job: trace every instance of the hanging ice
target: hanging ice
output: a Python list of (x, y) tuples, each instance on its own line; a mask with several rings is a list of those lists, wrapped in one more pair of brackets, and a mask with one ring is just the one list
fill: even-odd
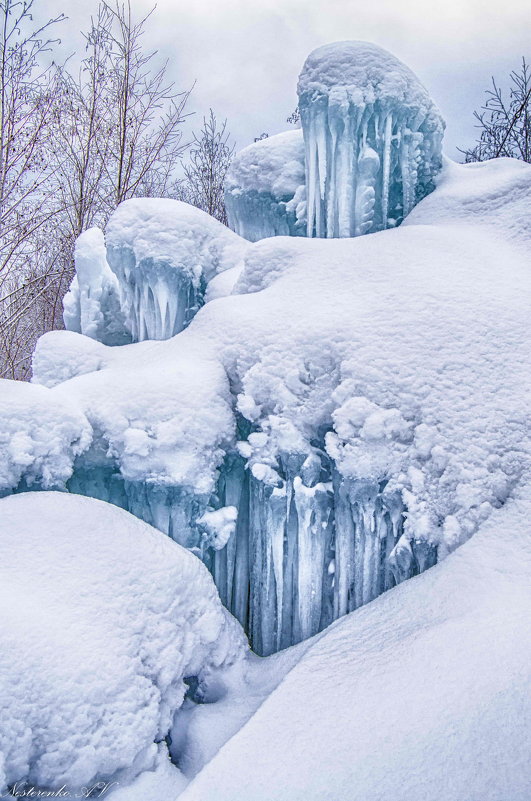
[(124, 201), (112, 216), (106, 230), (107, 255), (110, 266), (118, 278), (122, 295), (122, 305), (133, 341), (170, 338), (185, 328), (203, 303), (208, 282), (218, 274), (236, 266), (242, 255), (244, 243), (222, 224), (201, 210), (176, 200), (143, 198)]
[(239, 235), (251, 241), (279, 235), (305, 236), (306, 225), (304, 146), (302, 131), (298, 129), (260, 140), (245, 148), (237, 154), (227, 175), (225, 186), (225, 200), (229, 224)]
[(84, 334), (111, 346), (150, 339), (168, 339), (185, 328), (204, 302), (208, 282), (221, 273), (238, 266), (246, 244), (230, 230), (201, 210), (176, 200), (143, 198), (124, 201), (112, 215), (105, 232), (105, 242), (100, 229), (91, 229), (80, 236), (76, 244), (76, 274), (65, 300), (65, 327), (69, 330)]
[(408, 214), (416, 203), (434, 189), (434, 180), (442, 165), (441, 148), (444, 122), (427, 92), (412, 72), (391, 54), (372, 44), (352, 41), (327, 45), (314, 50), (305, 62), (298, 83), (299, 104), (306, 151), (307, 235), (321, 237), (350, 237), (395, 226)]

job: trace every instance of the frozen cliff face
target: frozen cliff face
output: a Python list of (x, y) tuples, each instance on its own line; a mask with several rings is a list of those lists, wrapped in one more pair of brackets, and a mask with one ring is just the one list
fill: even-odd
[(444, 122), (427, 92), (412, 72), (391, 54), (372, 44), (354, 41), (326, 45), (312, 52), (304, 64), (298, 83), (299, 105), (306, 152), (307, 235), (321, 237), (351, 237), (398, 225), (418, 201), (433, 190), (435, 178), (442, 166), (441, 151)]
[[(357, 238), (323, 239), (276, 237), (249, 245), (233, 235), (246, 249), (242, 271), (231, 294), (204, 305), (186, 329), (170, 340), (109, 347), (72, 332), (54, 332), (40, 340), (35, 359), (35, 380), (48, 384), (48, 404), (72, 403), (91, 428), (93, 437), (64, 444), (72, 476), (63, 479), (71, 491), (100, 497), (127, 508), (195, 552), (211, 569), (223, 600), (251, 634), (254, 647), (263, 654), (304, 638), (400, 581), (424, 570), (469, 538), (519, 487), (530, 460), (528, 303), (531, 167), (519, 161), (502, 160), (465, 166), (446, 163), (436, 190), (419, 204), (400, 227)], [(13, 488), (24, 489), (24, 466), (11, 477)], [(14, 416), (9, 402), (0, 406), (8, 422)]]
[(302, 236), (306, 235), (306, 222), (304, 144), (302, 131), (298, 129), (260, 140), (246, 147), (235, 156), (225, 181), (225, 200), (230, 227), (246, 240), (255, 241), (268, 237), (281, 235)]

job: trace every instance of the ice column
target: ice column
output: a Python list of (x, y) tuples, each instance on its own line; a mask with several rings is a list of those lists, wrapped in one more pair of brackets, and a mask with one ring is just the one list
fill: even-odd
[(352, 41), (326, 45), (312, 52), (303, 66), (298, 85), (299, 103), (305, 146), (307, 209), (307, 235), (321, 237), (351, 237), (392, 227), (400, 223), (418, 201), (434, 189), (434, 180), (442, 165), (442, 140), (445, 122), (423, 86), (409, 69), (391, 54), (372, 44)]

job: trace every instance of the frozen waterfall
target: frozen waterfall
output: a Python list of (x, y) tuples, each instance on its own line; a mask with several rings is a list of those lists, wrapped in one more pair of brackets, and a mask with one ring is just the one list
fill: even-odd
[[(264, 438), (258, 409), (240, 407), (241, 382), (254, 359), (230, 348), (207, 378), (187, 360), (194, 341), (183, 333), (187, 358), (171, 360), (171, 370), (155, 394), (156, 373), (147, 380), (152, 396), (141, 414), (134, 403), (114, 420), (114, 403), (121, 403), (122, 390), (101, 382), (108, 401), (95, 425), (97, 436), (90, 455), (77, 457), (68, 490), (113, 502), (161, 530), (200, 557), (211, 570), (224, 605), (242, 622), (257, 653), (269, 654), (314, 635), (336, 619), (375, 598), (386, 589), (437, 562), (437, 544), (429, 532), (418, 540), (411, 522), (418, 511), (410, 507), (407, 528), (404, 495), (389, 479), (389, 468), (345, 471), (340, 464), (343, 441), (334, 446), (333, 417), (309, 435), (305, 447), (276, 446), (263, 462), (250, 460), (253, 439)], [(291, 245), (278, 249), (248, 242), (275, 236), (356, 237), (397, 225), (432, 188), (441, 164), (443, 121), (424, 88), (406, 67), (385, 51), (366, 43), (346, 42), (319, 48), (306, 59), (298, 84), (302, 128), (256, 142), (238, 153), (225, 181), (227, 212), (235, 233), (201, 211), (177, 200), (141, 198), (124, 201), (111, 217), (104, 235), (95, 228), (79, 237), (76, 252), (76, 276), (65, 302), (65, 327), (108, 345), (170, 339), (184, 330), (207, 300), (216, 320), (216, 299), (228, 295), (259, 298), (292, 265)], [(34, 363), (46, 386), (91, 370), (103, 370), (119, 361), (118, 348), (90, 349), (71, 336), (63, 356), (54, 353), (53, 338), (42, 342)], [(396, 437), (399, 449), (410, 447), (410, 423), (384, 404), (382, 409), (365, 399), (363, 408), (374, 424), (367, 426), (371, 452), (383, 452)], [(284, 398), (312, 383), (294, 370), (284, 389), (273, 382)], [(206, 451), (194, 446), (186, 457), (183, 444), (203, 426)], [(363, 438), (365, 430), (350, 422), (344, 425), (346, 446)], [(230, 314), (212, 341), (222, 341), (231, 327)], [(319, 263), (328, 276), (336, 262), (323, 253)], [(258, 321), (251, 311), (243, 326), (243, 339)], [(220, 385), (220, 404), (215, 407), (208, 390)], [(146, 423), (160, 403), (161, 425)], [(136, 365), (130, 350), (126, 375), (134, 376)], [(205, 334), (206, 308), (198, 320), (196, 330)], [(299, 242), (302, 257), (317, 243)], [(271, 336), (269, 317), (259, 343)], [(349, 408), (357, 420), (361, 409), (351, 400)], [(206, 410), (202, 418), (192, 419), (195, 407)], [(159, 450), (161, 457), (148, 466), (149, 455)], [(332, 383), (320, 402), (326, 404), (334, 388)], [(163, 466), (165, 458), (172, 466), (169, 478)], [(283, 403), (271, 400), (276, 416)], [(130, 396), (136, 398), (136, 384), (130, 383)], [(257, 372), (259, 396), (264, 376)], [(190, 469), (197, 458), (201, 471)]]
[[(234, 452), (225, 458), (215, 496), (198, 495), (184, 488), (126, 481), (113, 469), (78, 467), (68, 486), (70, 491), (109, 501), (124, 508), (164, 532), (198, 555), (211, 570), (223, 603), (245, 627), (254, 651), (264, 656), (313, 636), (338, 618), (371, 601), (386, 590), (437, 562), (437, 547), (425, 540), (411, 541), (403, 535), (404, 506), (399, 492), (386, 492), (385, 482), (343, 479), (330, 459), (319, 462), (317, 470), (309, 471), (293, 453), (281, 456), (278, 486), (256, 476)], [(203, 519), (210, 514), (208, 532)], [(216, 538), (216, 519), (220, 524)]]

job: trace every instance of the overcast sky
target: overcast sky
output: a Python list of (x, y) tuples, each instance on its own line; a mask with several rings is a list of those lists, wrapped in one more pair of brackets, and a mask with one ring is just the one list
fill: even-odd
[[(188, 88), (196, 81), (189, 109), (198, 112), (190, 124), (200, 128), (201, 117), (211, 105), (219, 118), (227, 117), (229, 128), (240, 149), (263, 132), (273, 134), (290, 128), (285, 119), (297, 104), (296, 87), (298, 73), (307, 54), (316, 47), (329, 42), (348, 39), (368, 40), (383, 46), (407, 64), (422, 80), (439, 106), (447, 122), (445, 148), (448, 155), (458, 157), (455, 147), (472, 143), (474, 136), (472, 111), (481, 105), (492, 74), (502, 82), (511, 69), (518, 67), (523, 54), (531, 60), (531, 1), (527, 0), (452, 0), (430, 3), (419, 0), (260, 0), (159, 0), (147, 27), (145, 44), (169, 59), (169, 74), (179, 88)], [(62, 27), (63, 46), (75, 51), (83, 48), (79, 31), (85, 28), (98, 0), (36, 0), (47, 12), (64, 11), (70, 19)], [(142, 15), (155, 4), (150, 0), (131, 0), (134, 13)]]

